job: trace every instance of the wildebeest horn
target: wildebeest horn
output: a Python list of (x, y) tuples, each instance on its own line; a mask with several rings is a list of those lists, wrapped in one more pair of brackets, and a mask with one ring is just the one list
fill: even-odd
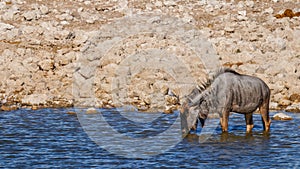
[(189, 106), (195, 106), (203, 101), (204, 99), (200, 93), (198, 96), (191, 100), (190, 99)]

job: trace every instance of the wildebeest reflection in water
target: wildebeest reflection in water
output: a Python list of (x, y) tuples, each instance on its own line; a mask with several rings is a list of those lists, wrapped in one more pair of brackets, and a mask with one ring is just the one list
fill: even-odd
[(207, 118), (209, 113), (215, 113), (219, 114), (223, 133), (228, 131), (228, 123), (230, 112), (234, 112), (244, 114), (247, 127), (247, 133), (251, 132), (253, 127), (253, 113), (258, 107), (262, 118), (264, 131), (269, 132), (271, 121), (269, 117), (269, 111), (270, 89), (262, 80), (256, 77), (240, 74), (231, 69), (223, 68), (218, 70), (213, 77), (193, 90), (186, 98), (182, 106), (181, 115), (181, 119), (182, 131), (184, 136), (189, 133), (190, 130), (196, 128), (198, 120), (201, 122), (202, 127), (203, 127)]
[[(208, 143), (215, 143), (228, 142), (226, 143), (233, 142), (252, 142), (254, 141), (267, 142), (268, 139), (269, 141), (270, 135), (269, 133), (263, 133), (263, 134), (259, 132), (243, 133), (245, 134), (239, 133), (238, 134), (234, 133), (223, 132), (219, 135), (210, 136), (210, 139), (204, 138), (205, 140), (204, 141)], [(189, 142), (198, 144), (199, 142), (202, 143), (203, 141), (204, 140), (200, 137), (203, 135), (200, 135), (200, 136), (194, 133), (195, 134), (188, 134), (185, 138), (186, 141)]]

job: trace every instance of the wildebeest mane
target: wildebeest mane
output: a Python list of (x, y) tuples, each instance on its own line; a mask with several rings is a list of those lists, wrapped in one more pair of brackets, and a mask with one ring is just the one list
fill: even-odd
[(208, 87), (209, 89), (209, 87), (218, 76), (224, 73), (232, 73), (238, 75), (242, 75), (233, 70), (229, 68), (221, 68), (217, 70), (212, 76), (207, 78), (204, 82), (201, 82), (198, 86), (197, 84), (197, 89), (201, 92), (207, 89)]
[[(203, 97), (206, 94), (210, 94), (208, 93), (203, 92), (208, 89), (217, 77), (224, 73), (232, 73), (238, 75), (242, 75), (229, 68), (221, 68), (219, 69), (213, 73), (213, 75), (207, 78), (206, 79), (206, 80), (197, 85), (187, 97), (188, 99), (188, 103), (190, 106), (200, 101), (201, 101), (199, 97)], [(203, 95), (201, 96), (201, 94), (205, 94)], [(197, 102), (194, 101), (198, 100), (197, 101)]]

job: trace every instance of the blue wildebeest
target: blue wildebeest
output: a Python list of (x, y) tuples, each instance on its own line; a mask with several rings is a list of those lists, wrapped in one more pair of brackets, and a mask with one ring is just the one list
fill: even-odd
[(198, 120), (201, 122), (202, 128), (209, 113), (219, 113), (221, 125), (223, 133), (228, 131), (228, 121), (230, 112), (234, 112), (244, 114), (247, 127), (247, 132), (251, 132), (253, 127), (253, 113), (258, 107), (262, 118), (264, 130), (268, 132), (270, 129), (269, 108), (270, 90), (264, 81), (256, 77), (240, 74), (231, 69), (226, 68), (222, 68), (210, 79), (193, 90), (186, 98), (182, 106), (181, 113), (181, 121), (183, 136), (189, 133), (190, 129), (196, 128)]

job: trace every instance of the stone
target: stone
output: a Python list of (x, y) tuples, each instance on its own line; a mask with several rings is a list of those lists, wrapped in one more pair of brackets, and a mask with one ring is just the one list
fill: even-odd
[(275, 49), (284, 50), (286, 49), (286, 40), (282, 38), (278, 37), (279, 38), (275, 38), (271, 41), (276, 43), (274, 44), (276, 45), (274, 49), (277, 50)]
[(233, 33), (235, 29), (233, 27), (225, 26), (224, 30), (227, 32), (232, 33)]
[(151, 11), (152, 11), (153, 7), (153, 4), (149, 3), (147, 3), (146, 6), (146, 10)]
[(4, 9), (6, 5), (6, 3), (2, 1), (0, 3), (0, 10)]
[(265, 70), (264, 68), (260, 67), (258, 67), (255, 71), (255, 72), (260, 74), (264, 74)]
[(39, 8), (41, 12), (41, 14), (46, 15), (50, 12), (48, 7), (44, 5), (40, 6)]
[(214, 9), (213, 5), (208, 4), (205, 8), (205, 11), (209, 13), (211, 13), (215, 10)]
[(155, 4), (156, 7), (160, 7), (164, 4), (160, 1), (156, 1)]
[(72, 51), (70, 52), (69, 52), (63, 55), (62, 53), (59, 57), (58, 55), (57, 63), (58, 61), (60, 65), (64, 66), (65, 65), (69, 65), (67, 64), (71, 63), (76, 60), (77, 54), (77, 53)]
[(166, 6), (176, 6), (176, 2), (172, 0), (166, 0), (162, 2), (164, 3), (163, 4)]
[(36, 11), (27, 11), (29, 12), (25, 12), (23, 15), (24, 19), (27, 21), (31, 21), (37, 19), (37, 15)]
[(244, 3), (243, 1), (239, 1), (237, 5), (237, 8), (243, 9), (245, 4)]
[(21, 43), (19, 37), (21, 34), (21, 33), (20, 29), (16, 28), (13, 29), (9, 31), (7, 31), (6, 36), (6, 40), (16, 43)]
[(13, 5), (12, 7), (7, 10), (4, 10), (6, 11), (2, 14), (1, 18), (6, 21), (14, 20), (16, 16), (20, 11), (18, 6), (17, 5)]
[(173, 111), (177, 109), (177, 106), (176, 105), (172, 105), (170, 106), (165, 106), (164, 113), (169, 114), (173, 113)]
[(62, 40), (68, 39), (71, 39), (73, 36), (72, 32), (65, 30), (56, 30), (58, 31), (54, 31), (54, 37), (52, 38)]
[(274, 13), (274, 11), (272, 7), (268, 7), (270, 8), (265, 9), (264, 13), (270, 14), (270, 15)]
[(238, 14), (242, 16), (246, 16), (247, 12), (246, 10), (240, 10), (242, 11), (238, 11)]
[(277, 113), (271, 118), (274, 120), (282, 120), (283, 121), (290, 120), (294, 119), (292, 117), (287, 115), (284, 113)]
[(85, 6), (86, 5), (90, 5), (91, 3), (91, 1), (84, 1)]
[(36, 27), (34, 26), (25, 26), (21, 28), (21, 32), (24, 34), (30, 34), (36, 32)]
[(86, 114), (97, 114), (98, 113), (96, 109), (94, 108), (89, 108), (86, 110)]
[(53, 60), (49, 59), (45, 59), (47, 60), (43, 60), (38, 63), (38, 65), (42, 70), (47, 71), (52, 70), (54, 68), (54, 64)]
[(173, 96), (166, 95), (165, 98), (167, 105), (174, 105), (178, 104), (179, 101), (177, 97)]
[(255, 4), (254, 1), (246, 1), (246, 5), (251, 8), (254, 8)]
[(32, 108), (30, 109), (34, 110), (38, 110), (40, 108), (38, 106), (34, 105), (30, 107)]
[(73, 16), (68, 13), (66, 13), (56, 16), (59, 20), (64, 21), (72, 21), (74, 19)]
[(300, 113), (300, 103), (294, 103), (289, 106), (285, 108), (287, 109), (284, 109), (289, 112), (293, 112)]
[(83, 20), (85, 20), (86, 23), (93, 24), (99, 19), (97, 18), (101, 18), (101, 17), (95, 14), (92, 14), (85, 11), (81, 12), (80, 14)]
[(0, 22), (0, 34), (9, 30), (11, 30), (15, 28), (15, 26), (8, 24)]
[(293, 94), (289, 97), (289, 99), (290, 101), (295, 102), (300, 102), (300, 94), (295, 93)]
[(195, 19), (193, 17), (187, 14), (185, 15), (184, 16), (182, 19), (185, 23), (189, 23), (193, 21)]
[(63, 25), (68, 25), (71, 24), (67, 21), (61, 21), (60, 24)]
[(17, 74), (19, 75), (28, 73), (27, 72), (27, 71), (25, 67), (22, 63), (23, 62), (13, 61), (10, 63), (9, 63), (7, 67), (11, 70), (11, 72), (17, 75)]
[(83, 44), (87, 41), (89, 37), (85, 32), (81, 31), (76, 31), (75, 33), (75, 37), (73, 41), (74, 44), (78, 46), (83, 46)]
[(292, 102), (290, 100), (286, 99), (282, 99), (279, 101), (279, 105), (282, 106), (287, 106), (291, 105)]
[(48, 95), (44, 94), (33, 94), (29, 95), (23, 96), (25, 97), (21, 100), (22, 104), (29, 105), (44, 105), (48, 102), (47, 101), (51, 99)]
[(65, 113), (68, 113), (66, 114), (73, 115), (77, 115), (77, 113), (73, 111), (69, 111)]
[(270, 102), (269, 104), (269, 108), (272, 110), (278, 110), (278, 103), (276, 102)]
[(78, 13), (83, 12), (84, 8), (83, 7), (79, 7), (77, 10)]
[(244, 21), (248, 20), (248, 17), (240, 15), (238, 15), (237, 18), (239, 21)]
[(1, 105), (1, 110), (4, 111), (11, 111), (16, 110), (19, 108), (15, 105)]

